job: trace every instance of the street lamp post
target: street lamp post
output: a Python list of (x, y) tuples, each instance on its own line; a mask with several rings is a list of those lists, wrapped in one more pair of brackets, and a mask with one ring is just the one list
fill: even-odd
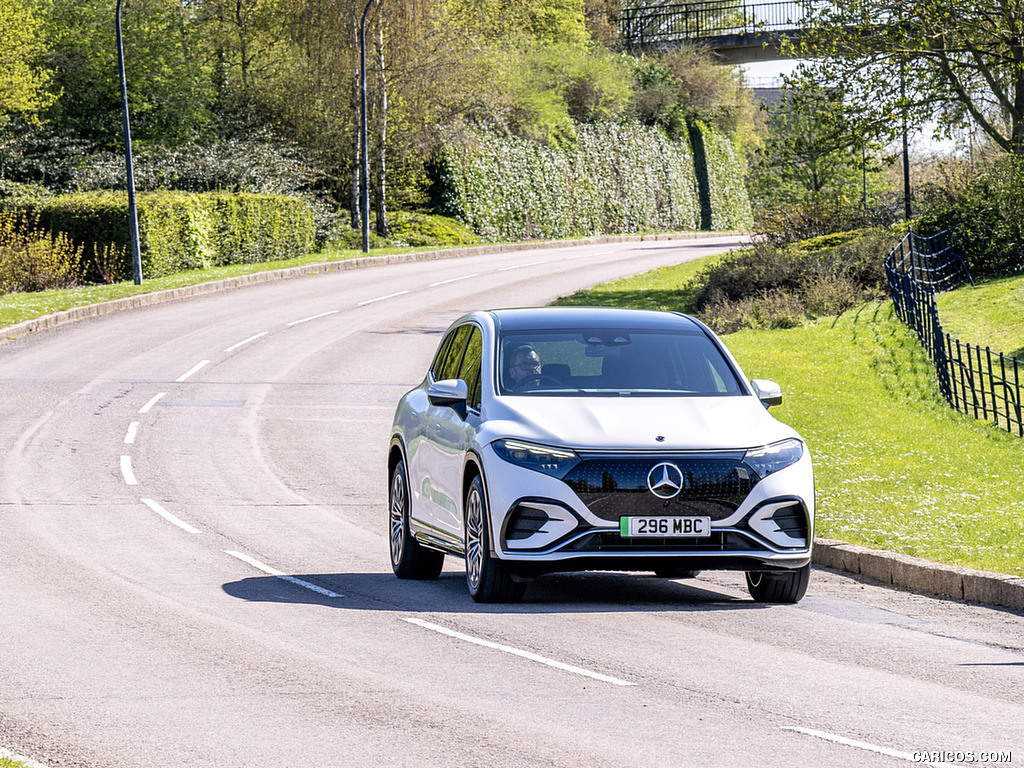
[(364, 9), (361, 22), (359, 35), (360, 53), (361, 128), (361, 166), (360, 170), (361, 192), (360, 207), (362, 236), (362, 249), (364, 253), (369, 253), (369, 183), (368, 146), (367, 97), (366, 72), (365, 28), (368, 13), (375, 0), (368, 0)]
[(142, 273), (135, 191), (130, 126), (127, 95), (126, 77), (122, 38), (121, 17), (122, 0), (117, 0), (115, 20), (123, 120), (127, 185), (129, 208), (129, 225), (133, 262), (134, 282), (137, 286), (142, 284)]

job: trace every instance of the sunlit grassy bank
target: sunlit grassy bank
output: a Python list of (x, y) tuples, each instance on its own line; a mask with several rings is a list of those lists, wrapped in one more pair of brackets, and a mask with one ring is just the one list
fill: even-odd
[(1024, 360), (1024, 276), (1017, 275), (981, 282), (976, 286), (966, 285), (957, 290), (937, 295), (939, 311), (944, 330), (963, 342), (990, 348), (994, 351)]
[[(870, 303), (837, 318), (794, 330), (743, 331), (724, 337), (748, 377), (774, 379), (782, 385), (786, 400), (772, 413), (799, 430), (806, 439), (815, 461), (818, 508), (816, 535), (968, 567), (1024, 576), (1024, 497), (1019, 474), (1024, 463), (1024, 440), (952, 411), (941, 398), (930, 363), (920, 347), (893, 314), (889, 303)], [(560, 303), (616, 305), (688, 310), (686, 280), (700, 269), (700, 264), (688, 264), (601, 286), (566, 299)]]

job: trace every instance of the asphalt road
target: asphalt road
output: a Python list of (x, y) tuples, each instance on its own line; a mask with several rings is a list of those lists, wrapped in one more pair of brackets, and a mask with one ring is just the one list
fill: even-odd
[(520, 606), (476, 606), (466, 594), (461, 562), (451, 561), (437, 583), (400, 582), (391, 575), (387, 557), (385, 450), (396, 398), (420, 380), (444, 328), (466, 310), (546, 303), (578, 288), (730, 247), (724, 239), (595, 245), (376, 267), (287, 280), (96, 318), (0, 345), (0, 746), (53, 766), (141, 767), (528, 766), (601, 767), (899, 765), (916, 760), (976, 764), (984, 752), (1024, 761), (1024, 640), (1020, 614), (889, 590), (818, 568), (806, 598), (797, 606), (755, 606), (737, 574), (707, 574), (686, 582), (617, 574), (554, 575), (534, 582)]

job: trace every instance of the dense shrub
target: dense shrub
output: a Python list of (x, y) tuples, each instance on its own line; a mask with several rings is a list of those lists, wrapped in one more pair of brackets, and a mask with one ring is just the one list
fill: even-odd
[(953, 240), (975, 277), (984, 277), (1024, 271), (1024, 158), (1003, 157), (985, 164), (951, 164), (938, 181), (922, 191), (919, 206), (923, 211), (913, 229), (921, 234), (928, 235), (949, 228)]
[(903, 210), (902, 205), (865, 210), (845, 197), (837, 196), (823, 197), (816, 200), (811, 199), (764, 207), (758, 213), (755, 230), (758, 239), (779, 246), (783, 246), (828, 235), (866, 228), (890, 226), (900, 219)]
[(693, 302), (697, 315), (719, 332), (730, 332), (743, 327), (764, 328), (788, 328), (822, 316), (835, 316), (865, 300), (881, 298), (887, 292), (883, 260), (893, 241), (886, 230), (863, 230), (781, 248), (764, 242), (721, 259), (697, 276)]
[[(137, 191), (227, 192), (284, 195), (304, 198), (313, 210), (316, 227), (316, 240), (321, 244), (331, 237), (339, 218), (326, 190), (327, 174), (313, 164), (297, 145), (264, 131), (246, 140), (231, 139), (211, 144), (189, 144), (176, 147), (148, 146), (134, 153), (134, 183)], [(120, 191), (126, 188), (125, 159), (121, 153), (95, 153), (79, 162), (72, 173), (69, 186), (78, 191)]]
[[(305, 255), (312, 249), (313, 216), (305, 201), (287, 196), (224, 193), (192, 194), (181, 192), (140, 193), (137, 201), (143, 274), (150, 278), (183, 270), (236, 263), (263, 262)], [(91, 281), (105, 281), (131, 274), (127, 195), (109, 192), (105, 193), (63, 195), (45, 199), (12, 203), (21, 214), (51, 233), (62, 233), (81, 250), (84, 276)]]
[[(577, 125), (577, 141), (570, 147), (560, 151), (531, 141), (467, 132), (450, 140), (443, 149), (435, 204), (439, 213), (460, 219), (485, 239), (519, 240), (652, 231), (695, 230), (701, 223), (696, 170), (688, 141), (672, 141), (659, 129), (634, 125)], [(742, 181), (742, 170), (726, 139), (706, 128), (714, 164), (707, 175), (714, 190), (711, 199), (720, 209), (710, 221), (727, 229), (743, 228), (751, 219)]]
[(51, 236), (49, 232), (41, 231), (28, 226), (14, 212), (0, 212), (0, 293), (40, 291), (48, 289), (67, 288), (77, 285), (80, 277), (80, 266), (81, 254), (65, 235)]
[(396, 212), (391, 217), (391, 241), (397, 245), (406, 245), (414, 247), (440, 247), (478, 244), (481, 240), (473, 231), (463, 224), (451, 218), (428, 214), (405, 212)]

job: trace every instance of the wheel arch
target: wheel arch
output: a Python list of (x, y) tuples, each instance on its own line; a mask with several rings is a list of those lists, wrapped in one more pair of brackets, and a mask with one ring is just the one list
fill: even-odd
[(389, 479), (395, 467), (400, 461), (405, 460), (405, 447), (401, 438), (396, 435), (392, 440), (388, 453), (387, 466), (387, 475)]

